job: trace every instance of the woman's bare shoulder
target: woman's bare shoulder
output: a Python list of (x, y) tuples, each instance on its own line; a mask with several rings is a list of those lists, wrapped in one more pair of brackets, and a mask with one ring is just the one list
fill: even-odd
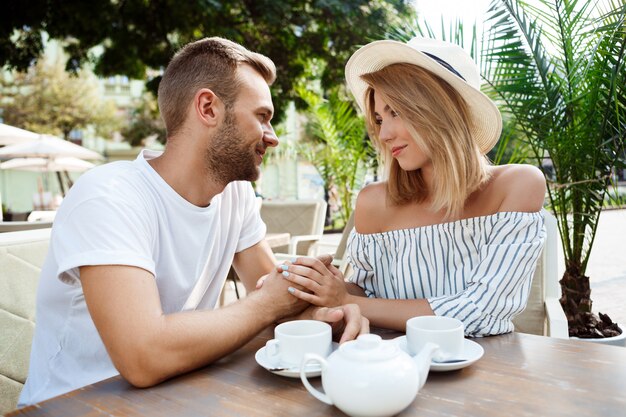
[(386, 182), (375, 182), (367, 185), (360, 191), (356, 201), (355, 218), (355, 228), (357, 232), (367, 234), (372, 233), (376, 233), (380, 231), (381, 220), (385, 215), (387, 196)]
[(501, 197), (500, 211), (531, 212), (539, 211), (543, 207), (546, 190), (546, 183), (544, 175), (541, 170), (534, 166), (525, 164), (510, 164), (493, 167), (493, 178), (492, 185), (494, 193)]

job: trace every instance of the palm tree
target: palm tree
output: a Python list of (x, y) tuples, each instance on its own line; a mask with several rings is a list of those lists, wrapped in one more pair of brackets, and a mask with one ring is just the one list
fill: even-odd
[(492, 95), (496, 97), (504, 116), (511, 118), (529, 145), (535, 162), (541, 167), (546, 157), (552, 162), (552, 172), (546, 172), (549, 205), (557, 218), (565, 259), (565, 272), (560, 282), (562, 290), (561, 302), (569, 322), (570, 336), (589, 337), (613, 337), (622, 332), (608, 317), (601, 314), (599, 320), (592, 312), (589, 278), (585, 274), (603, 204), (610, 186), (614, 167), (623, 161), (626, 130), (626, 70), (624, 66), (626, 47), (625, 6), (622, 0), (537, 0), (531, 5), (523, 1), (495, 0), (490, 5), (483, 42), (482, 71)]
[(324, 180), (326, 193), (336, 192), (339, 204), (339, 216), (342, 226), (346, 224), (352, 212), (356, 195), (362, 187), (366, 171), (372, 163), (372, 147), (366, 135), (365, 125), (362, 117), (358, 115), (351, 100), (341, 98), (337, 91), (333, 91), (325, 99), (320, 92), (301, 85), (296, 90), (300, 98), (307, 106), (306, 113), (308, 120), (307, 133), (312, 142), (306, 142), (301, 149), (303, 156), (314, 165)]

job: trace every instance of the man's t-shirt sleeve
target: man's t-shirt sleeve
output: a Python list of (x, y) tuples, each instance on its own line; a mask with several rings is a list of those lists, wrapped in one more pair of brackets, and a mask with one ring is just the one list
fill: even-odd
[(82, 202), (75, 207), (62, 219), (55, 219), (55, 225), (51, 239), (58, 268), (57, 274), (60, 280), (73, 285), (77, 284), (79, 277), (79, 267), (90, 265), (125, 265), (139, 267), (155, 274), (155, 265), (152, 254), (153, 238), (149, 225), (149, 216), (137, 208), (120, 202), (113, 204), (105, 198), (94, 198)]

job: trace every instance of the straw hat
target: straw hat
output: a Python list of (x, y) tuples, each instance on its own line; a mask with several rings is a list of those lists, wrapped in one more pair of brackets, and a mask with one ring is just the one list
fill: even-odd
[(469, 55), (463, 49), (456, 45), (438, 40), (419, 37), (415, 37), (406, 44), (401, 42), (388, 40), (376, 41), (363, 46), (352, 55), (346, 66), (346, 76), (347, 84), (357, 101), (362, 111), (365, 111), (364, 95), (368, 85), (361, 79), (361, 75), (377, 71), (391, 64), (400, 63), (412, 64), (428, 70), (440, 77), (457, 90), (466, 102), (472, 118), (471, 132), (478, 145), (481, 152), (486, 153), (497, 143), (502, 129), (502, 119), (499, 111), (493, 102), (480, 91), (480, 76), (478, 68)]

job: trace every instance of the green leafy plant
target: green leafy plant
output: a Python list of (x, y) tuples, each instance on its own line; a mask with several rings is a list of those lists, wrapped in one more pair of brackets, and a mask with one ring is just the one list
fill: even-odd
[(626, 131), (626, 71), (624, 64), (626, 46), (625, 7), (622, 1), (539, 0), (531, 5), (523, 1), (494, 0), (489, 7), (482, 57), (482, 72), (504, 115), (511, 118), (529, 146), (530, 154), (540, 167), (547, 156), (554, 167), (546, 173), (549, 205), (557, 219), (565, 260), (565, 272), (560, 282), (562, 290), (561, 302), (569, 322), (570, 335), (582, 337), (605, 337), (618, 335), (621, 331), (608, 317), (601, 314), (599, 319), (593, 314), (589, 278), (585, 274), (603, 204), (611, 183), (613, 169), (623, 156)]
[(113, 104), (100, 98), (96, 79), (85, 70), (71, 75), (64, 70), (64, 56), (49, 62), (42, 60), (24, 73), (6, 73), (0, 76), (0, 99), (5, 123), (20, 127), (40, 133), (48, 133), (62, 136), (67, 139), (72, 130), (93, 126), (98, 134), (108, 136), (122, 125), (122, 120), (117, 115)]
[(123, 138), (133, 146), (144, 146), (144, 140), (151, 135), (155, 135), (159, 142), (164, 144), (166, 140), (166, 132), (163, 120), (160, 116), (156, 99), (152, 93), (146, 91), (133, 109), (131, 113), (130, 123), (121, 131)]
[(297, 89), (297, 93), (307, 106), (306, 113), (308, 120), (308, 132), (309, 140), (304, 142), (301, 148), (303, 156), (315, 166), (324, 181), (327, 193), (336, 193), (339, 201), (339, 217), (342, 224), (346, 223), (352, 212), (354, 199), (361, 188), (365, 173), (370, 163), (371, 145), (367, 138), (363, 118), (359, 116), (350, 100), (341, 98), (338, 92), (333, 92), (326, 99), (319, 93), (300, 85)]

